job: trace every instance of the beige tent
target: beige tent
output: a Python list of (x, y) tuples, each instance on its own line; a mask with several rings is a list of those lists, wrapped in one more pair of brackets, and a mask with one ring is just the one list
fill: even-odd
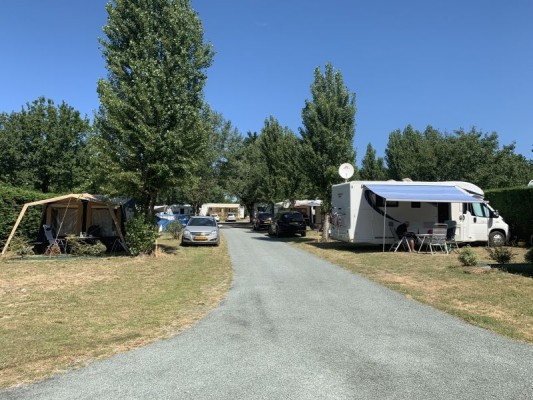
[(92, 229), (98, 228), (98, 236), (103, 242), (116, 241), (128, 252), (127, 247), (122, 233), (121, 224), (123, 216), (121, 210), (121, 202), (111, 201), (103, 197), (85, 193), (81, 194), (70, 194), (24, 204), (20, 213), (5, 244), (1, 254), (4, 255), (27, 209), (31, 206), (44, 205), (42, 222), (51, 227), (59, 237), (70, 235), (79, 236), (86, 233)]

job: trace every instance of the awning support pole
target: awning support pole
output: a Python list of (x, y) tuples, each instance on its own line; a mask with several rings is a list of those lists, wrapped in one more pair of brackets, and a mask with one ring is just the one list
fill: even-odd
[(385, 198), (384, 200), (385, 200), (384, 214), (383, 219), (383, 252), (385, 252), (385, 243), (386, 225), (387, 205), (387, 202)]

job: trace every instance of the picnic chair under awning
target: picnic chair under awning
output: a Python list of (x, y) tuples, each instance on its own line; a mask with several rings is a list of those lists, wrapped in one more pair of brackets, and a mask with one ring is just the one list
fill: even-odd
[(46, 239), (48, 243), (47, 247), (45, 251), (46, 254), (52, 254), (54, 251), (54, 247), (58, 248), (60, 252), (66, 253), (66, 240), (58, 237), (54, 233), (51, 227), (47, 225), (43, 225), (44, 234)]
[(434, 224), (431, 233), (426, 235), (420, 235), (425, 237), (420, 244), (419, 253), (425, 245), (426, 247), (426, 252), (428, 248), (432, 255), (439, 250), (447, 254), (448, 254), (448, 245), (446, 242), (446, 236), (448, 229), (448, 225), (444, 224)]
[(394, 240), (389, 250), (389, 251), (393, 251), (396, 252), (400, 246), (402, 246), (407, 249), (407, 251), (411, 252), (411, 248), (409, 244), (408, 238), (405, 236), (399, 237), (394, 227), (394, 223), (391, 221), (389, 221), (389, 227), (394, 239)]

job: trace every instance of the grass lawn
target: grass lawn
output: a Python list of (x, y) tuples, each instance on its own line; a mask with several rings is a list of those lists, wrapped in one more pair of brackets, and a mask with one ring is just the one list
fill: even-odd
[[(433, 254), (400, 252), (394, 253), (387, 252), (383, 253), (380, 248), (358, 249), (349, 244), (334, 241), (327, 243), (319, 243), (316, 239), (304, 238), (300, 240), (293, 240), (293, 244), (309, 252), (399, 292), (412, 299), (432, 306), (471, 323), (517, 340), (533, 343), (533, 269), (530, 265), (520, 267), (520, 273), (511, 273), (496, 269), (488, 269), (477, 267), (463, 267), (459, 261), (457, 253), (445, 254)], [(472, 247), (480, 258), (480, 265), (494, 264), (484, 246)], [(516, 256), (510, 263), (525, 263), (524, 256), (527, 249), (512, 248)]]
[(24, 260), (0, 260), (0, 388), (44, 378), (60, 371), (81, 366), (92, 360), (146, 344), (155, 340), (171, 336), (191, 326), (219, 304), (229, 289), (232, 277), (231, 265), (224, 239), (219, 247), (180, 247), (178, 242), (167, 236), (159, 240), (158, 257), (52, 258), (42, 256)]

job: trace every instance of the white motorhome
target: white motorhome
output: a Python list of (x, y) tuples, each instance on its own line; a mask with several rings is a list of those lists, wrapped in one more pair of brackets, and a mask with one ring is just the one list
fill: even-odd
[(451, 223), (450, 226), (455, 225), (455, 238), (457, 242), (469, 243), (474, 242), (484, 242), (503, 243), (509, 239), (509, 227), (493, 208), (483, 199), (485, 193), (474, 184), (466, 182), (361, 181), (353, 181), (332, 186), (332, 212), (331, 237), (341, 241), (359, 244), (390, 244), (394, 239), (392, 230), (405, 221), (410, 221), (409, 230), (415, 233), (427, 233), (435, 223)]

